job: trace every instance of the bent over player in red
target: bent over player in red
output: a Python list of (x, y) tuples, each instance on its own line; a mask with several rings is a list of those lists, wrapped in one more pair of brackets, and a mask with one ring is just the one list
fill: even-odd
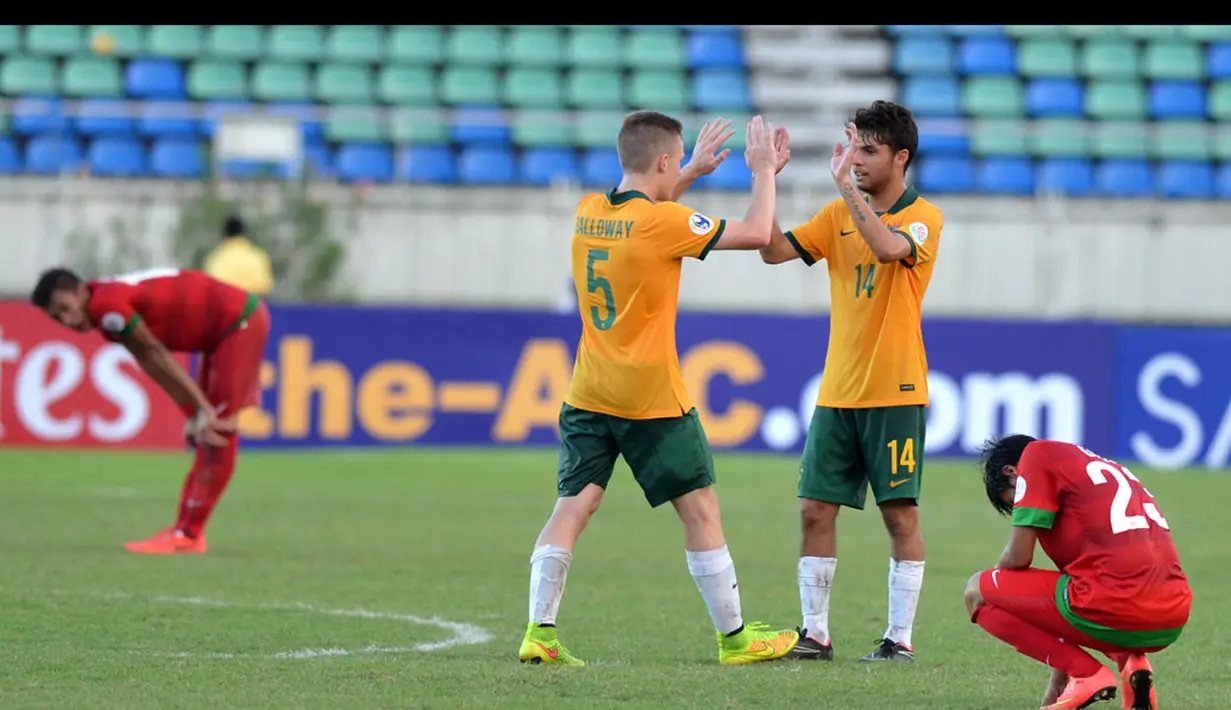
[[(1146, 656), (1174, 644), (1189, 619), (1192, 596), (1165, 518), (1151, 495), (1127, 468), (1073, 444), (1014, 435), (989, 443), (983, 450), (983, 476), (989, 499), (998, 512), (1012, 517), (1012, 535), (995, 569), (979, 572), (969, 581), (964, 598), (972, 620), (998, 639), (1054, 669), (1044, 700), (1045, 709), (1085, 708), (1097, 701), (1115, 698), (1119, 679), (1125, 709), (1156, 710), (1152, 668)], [(1060, 571), (1031, 568), (1036, 541)], [(1121, 677), (1117, 675), (1082, 648), (1100, 651), (1117, 664)]]
[[(184, 433), (196, 447), (195, 460), (182, 489), (178, 518), (175, 525), (146, 540), (127, 543), (127, 551), (149, 554), (200, 554), (206, 551), (205, 525), (234, 472), (238, 448), (236, 425), (239, 410), (260, 403), (259, 371), (271, 324), (267, 308), (256, 296), (194, 270), (156, 269), (88, 282), (67, 269), (52, 269), (42, 274), (32, 294), (32, 302), (61, 324), (82, 333), (96, 327), (107, 339), (124, 345), (134, 356), (144, 371), (176, 401), (189, 418)], [(170, 353), (174, 352), (200, 352), (202, 356), (197, 382)]]

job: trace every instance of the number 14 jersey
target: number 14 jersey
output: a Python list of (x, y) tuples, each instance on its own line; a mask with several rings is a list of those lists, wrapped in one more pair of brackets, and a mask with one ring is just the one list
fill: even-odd
[(1188, 620), (1192, 595), (1166, 520), (1151, 494), (1128, 469), (1070, 443), (1041, 440), (1028, 444), (1019, 462), (1012, 525), (1037, 528), (1041, 547), (1062, 573), (1071, 577), (1066, 589), (1058, 590), (1060, 606), (1084, 620), (1119, 630), (1145, 630), (1182, 627)]
[(570, 387), (565, 401), (575, 408), (630, 419), (655, 419), (681, 416), (693, 408), (680, 369), (675, 336), (682, 258), (704, 259), (717, 243), (725, 227), (725, 220), (713, 219), (675, 202), (656, 202), (636, 191), (586, 195), (577, 206), (572, 244), (573, 274), (583, 328)]

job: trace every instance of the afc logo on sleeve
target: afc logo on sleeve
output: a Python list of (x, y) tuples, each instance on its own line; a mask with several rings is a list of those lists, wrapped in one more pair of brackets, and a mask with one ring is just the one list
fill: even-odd
[(1027, 483), (1025, 478), (1019, 475), (1016, 480), (1015, 494), (1014, 499), (1014, 505), (1019, 504), (1025, 497), (1027, 490)]
[(926, 241), (929, 233), (927, 225), (922, 222), (914, 222), (909, 225), (908, 230), (916, 242), (921, 245)]
[(116, 312), (109, 312), (102, 316), (100, 323), (101, 328), (106, 331), (112, 333), (119, 333), (124, 329), (126, 322), (122, 315)]
[(713, 229), (713, 221), (701, 213), (695, 212), (689, 217), (689, 226), (692, 232), (698, 235), (704, 235)]

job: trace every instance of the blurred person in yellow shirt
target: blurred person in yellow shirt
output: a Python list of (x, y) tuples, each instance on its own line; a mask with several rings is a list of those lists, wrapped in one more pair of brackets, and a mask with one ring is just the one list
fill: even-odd
[(274, 282), (269, 257), (264, 249), (250, 241), (245, 234), (245, 225), (239, 217), (231, 216), (225, 222), (223, 228), (223, 241), (207, 255), (203, 270), (212, 277), (257, 295), (267, 295), (273, 290)]

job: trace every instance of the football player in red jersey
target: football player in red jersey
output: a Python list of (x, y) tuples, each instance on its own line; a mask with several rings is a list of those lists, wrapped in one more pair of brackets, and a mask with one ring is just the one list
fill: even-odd
[[(982, 458), (984, 483), (991, 505), (1012, 520), (1011, 538), (995, 568), (974, 574), (966, 588), (965, 601), (972, 620), (991, 634), (1054, 670), (1043, 703), (1049, 709), (1083, 708), (1099, 700), (1114, 699), (1119, 680), (1124, 708), (1153, 710), (1157, 707), (1152, 668), (1146, 656), (1176, 642), (1189, 618), (1192, 596), (1165, 518), (1151, 494), (1127, 468), (1074, 444), (1014, 435), (986, 444)], [(1037, 542), (1060, 571), (1031, 568)], [(1100, 651), (1118, 665), (1120, 677), (1086, 651), (1082, 648)]]
[[(32, 302), (61, 324), (82, 333), (97, 328), (106, 339), (123, 344), (135, 357), (142, 369), (179, 404), (189, 419), (184, 433), (196, 447), (195, 460), (182, 489), (177, 523), (148, 539), (127, 543), (127, 551), (150, 554), (200, 554), (206, 551), (205, 525), (234, 472), (238, 448), (236, 425), (238, 411), (260, 402), (259, 372), (271, 325), (268, 310), (258, 297), (194, 270), (156, 269), (88, 282), (67, 269), (57, 268), (42, 273), (32, 294)], [(198, 377), (195, 381), (170, 353), (197, 352), (202, 354)]]

